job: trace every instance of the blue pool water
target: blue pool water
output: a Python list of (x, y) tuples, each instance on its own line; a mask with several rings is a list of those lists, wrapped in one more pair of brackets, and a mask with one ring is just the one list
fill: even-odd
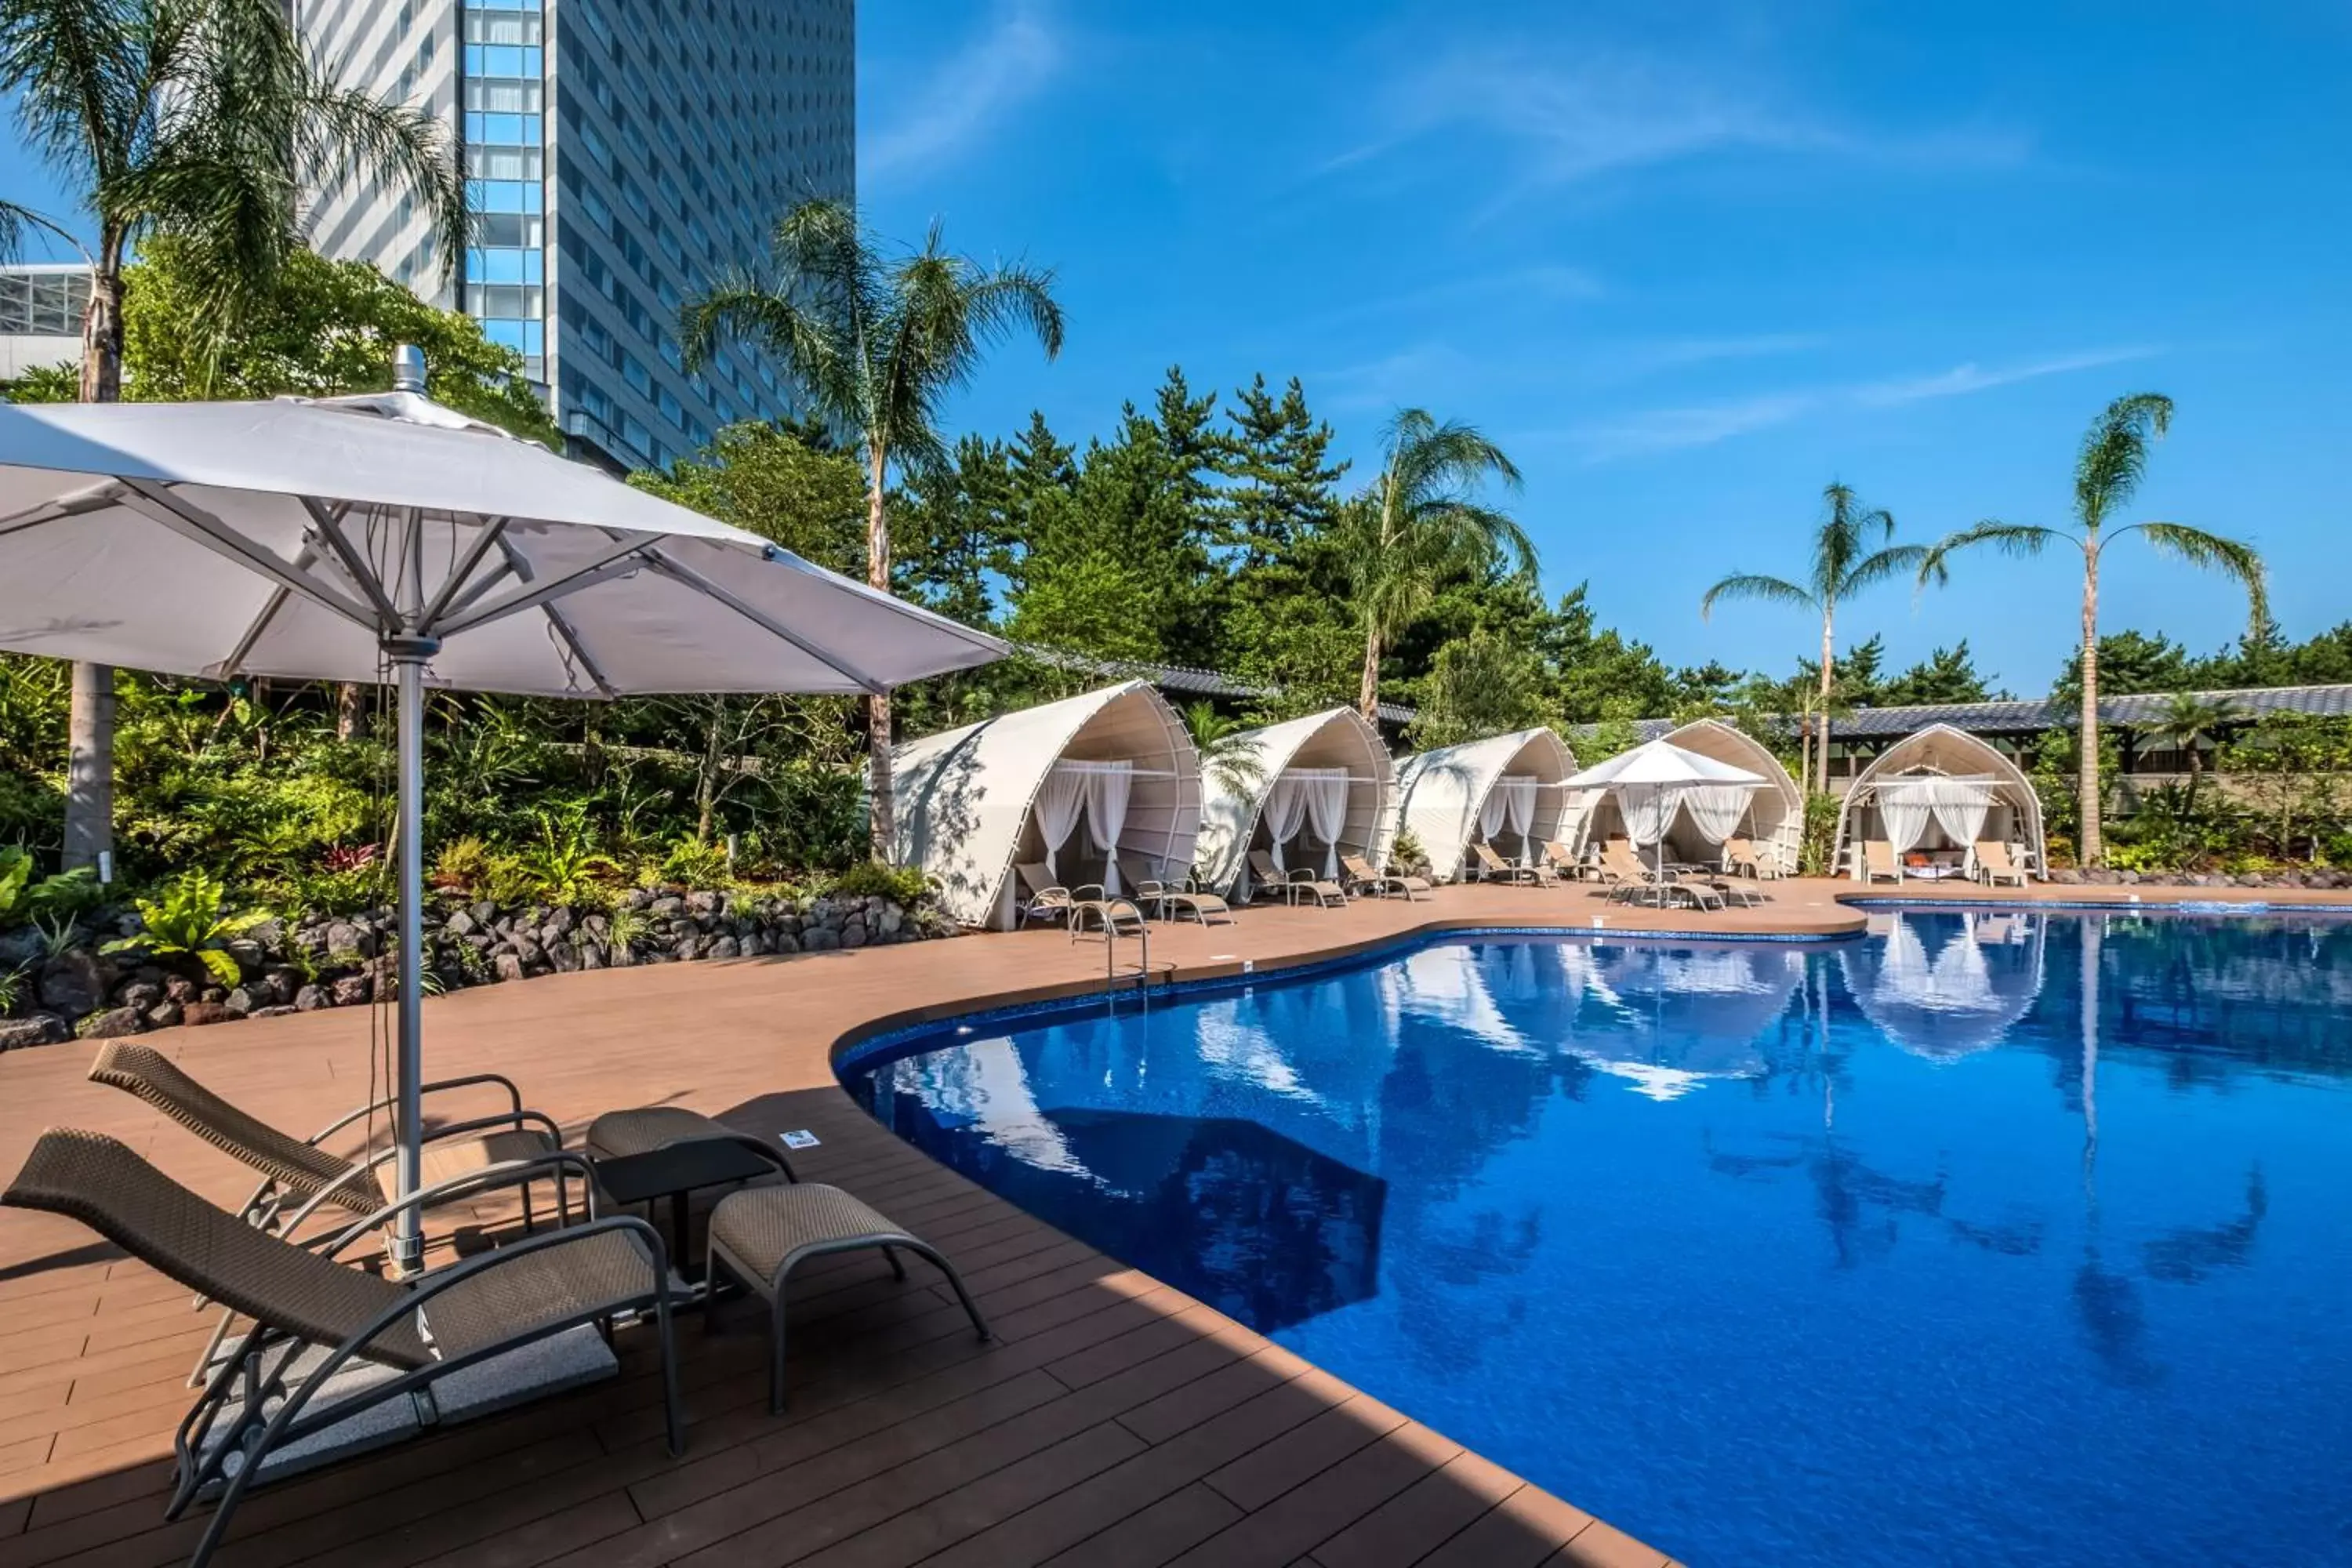
[(1830, 946), (1624, 944), (1523, 937), (1441, 942), (1300, 980), (950, 1032), (878, 1052), (851, 1084), (900, 1135), (1076, 1236), (1218, 1306), (1350, 1382), (1663, 1549), (1699, 1564), (2352, 1563), (2352, 923), (2324, 919), (1878, 911), (1867, 938)]

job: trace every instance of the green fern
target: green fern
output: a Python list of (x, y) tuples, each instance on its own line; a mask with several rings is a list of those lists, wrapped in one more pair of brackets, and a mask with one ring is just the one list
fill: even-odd
[(226, 950), (229, 942), (270, 918), (267, 910), (232, 912), (226, 908), (226, 889), (208, 873), (193, 870), (163, 887), (155, 899), (138, 898), (136, 905), (145, 928), (141, 933), (105, 944), (106, 952), (137, 952), (161, 957), (194, 957), (219, 984), (233, 987), (243, 978), (237, 962)]

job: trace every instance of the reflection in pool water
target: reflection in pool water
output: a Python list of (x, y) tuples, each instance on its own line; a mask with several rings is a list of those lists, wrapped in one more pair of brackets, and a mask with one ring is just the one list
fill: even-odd
[(2352, 925), (2326, 921), (1906, 910), (1874, 913), (1866, 939), (1831, 946), (1649, 946), (1532, 938), (1442, 943), (1306, 980), (914, 1043), (854, 1085), (899, 1132), (1035, 1213), (1223, 1309), (1367, 1390), (1678, 1556), (1697, 1563), (2352, 1562), (2352, 1318), (2343, 1309), (2352, 1275)]

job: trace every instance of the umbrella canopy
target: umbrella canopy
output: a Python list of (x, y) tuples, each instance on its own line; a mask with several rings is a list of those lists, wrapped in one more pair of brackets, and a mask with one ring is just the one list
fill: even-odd
[(1570, 789), (1612, 788), (1627, 785), (1697, 785), (1714, 784), (1760, 785), (1766, 782), (1761, 775), (1658, 739), (1576, 773), (1566, 783)]
[[(396, 678), (399, 723), (398, 1184), (404, 1199), (419, 1186), (421, 1138), (422, 742), (425, 686), (603, 699), (635, 692), (869, 692), (1002, 657), (1003, 645), (425, 399), (422, 357), (401, 350), (394, 392), (341, 399), (244, 403), (0, 406), (0, 649), (218, 679), (244, 674), (358, 682)], [(396, 1252), (412, 1264), (422, 1250), (415, 1209), (402, 1213)]]
[(996, 640), (808, 563), (751, 533), (706, 518), (405, 392), (341, 401), (0, 406), (0, 647), (185, 675), (375, 681), (387, 636), (439, 640), (424, 680), (457, 689), (578, 698), (683, 691), (868, 693), (1003, 656)]
[[(1749, 795), (1767, 782), (1761, 775), (1680, 747), (1662, 739), (1642, 745), (1573, 774), (1566, 783), (1570, 790), (1605, 789), (1614, 797), (1634, 846), (1655, 845), (1660, 875), (1663, 879), (1666, 833), (1687, 800), (1696, 814), (1703, 806), (1725, 826), (1736, 823)], [(1712, 835), (1718, 843), (1723, 832)]]

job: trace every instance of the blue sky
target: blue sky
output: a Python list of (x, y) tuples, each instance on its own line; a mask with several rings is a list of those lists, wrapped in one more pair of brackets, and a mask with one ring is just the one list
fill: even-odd
[[(861, 194), (884, 228), (911, 237), (935, 214), (963, 249), (1015, 252), (1057, 268), (1072, 328), (1060, 363), (1008, 351), (956, 411), (967, 427), (1005, 432), (1036, 405), (1066, 437), (1100, 430), (1178, 362), (1200, 388), (1297, 374), (1358, 456), (1401, 402), (1475, 422), (1507, 445), (1527, 474), (1519, 502), (1554, 592), (1588, 578), (1600, 612), (1675, 660), (1787, 666), (1814, 636), (1791, 611), (1730, 606), (1702, 626), (1696, 598), (1726, 569), (1794, 573), (1823, 484), (1843, 478), (1921, 541), (1984, 517), (2063, 521), (2074, 447), (2090, 416), (2118, 393), (2158, 389), (2179, 405), (2139, 511), (2252, 536), (2272, 562), (2276, 614), (2299, 637), (2352, 615), (2342, 572), (2352, 450), (2346, 422), (2352, 15), (2339, 5), (1702, 4), (1080, 5), (1072, 0), (898, 0), (861, 10)], [(1905, 659), (1965, 636), (2001, 682), (2039, 692), (2072, 645), (2079, 578), (2067, 563), (1983, 558), (1914, 609), (1907, 589), (1883, 590), (1850, 614)], [(2242, 603), (2192, 572), (2126, 549), (2108, 563), (2105, 618), (2217, 647), (2242, 627)]]
[[(2328, 0), (2155, 8), (2111, 4), (1338, 4), (1116, 5), (1066, 0), (898, 0), (861, 7), (861, 187), (878, 224), (911, 237), (936, 214), (961, 248), (1024, 255), (1056, 268), (1072, 330), (1059, 363), (1008, 350), (952, 412), (964, 428), (1007, 434), (1038, 406), (1067, 438), (1101, 431), (1178, 363), (1199, 388), (1296, 374), (1357, 457), (1400, 403), (1475, 422), (1507, 446), (1528, 476), (1517, 510), (1539, 544), (1551, 592), (1589, 578), (1601, 614), (1675, 660), (1787, 667), (1813, 635), (1790, 611), (1733, 605), (1702, 626), (1697, 595), (1729, 568), (1793, 573), (1823, 484), (1843, 478), (1921, 541), (1983, 517), (2063, 521), (2074, 447), (2090, 416), (2117, 393), (2159, 389), (2179, 404), (2140, 510), (2252, 536), (2272, 561), (2276, 614), (2299, 637), (2352, 615), (2342, 570), (2352, 453), (2345, 419), (2352, 329), (2343, 260), (2351, 237), (2352, 13)], [(1883, 630), (1899, 659), (1967, 636), (1985, 669), (2020, 691), (2043, 689), (2072, 641), (2077, 582), (2069, 564), (1980, 559), (1915, 609), (1906, 590), (1885, 589), (1849, 611), (1847, 631)], [(2105, 618), (2218, 647), (2241, 627), (2242, 606), (2216, 584), (2132, 548), (2109, 563)], [(0, 190), (42, 205), (52, 194), (12, 137), (0, 143)]]

